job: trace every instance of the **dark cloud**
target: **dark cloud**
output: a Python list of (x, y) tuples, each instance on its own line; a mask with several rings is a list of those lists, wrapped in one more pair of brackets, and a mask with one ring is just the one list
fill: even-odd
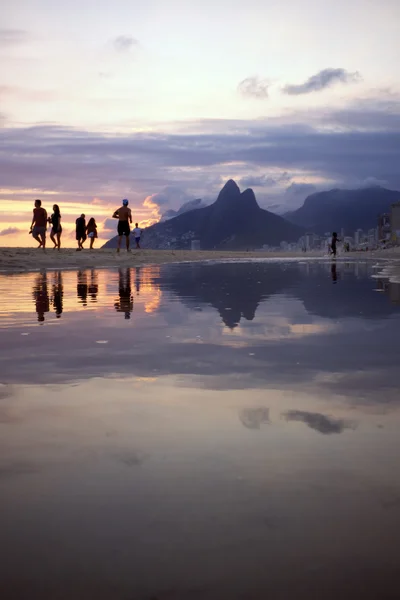
[(113, 45), (116, 51), (121, 53), (125, 53), (131, 51), (134, 47), (138, 45), (138, 40), (133, 37), (134, 36), (128, 35), (120, 35), (114, 39)]
[(273, 187), (282, 183), (290, 181), (290, 176), (285, 172), (278, 175), (271, 176), (267, 175), (255, 176), (250, 175), (244, 177), (239, 180), (239, 184), (244, 187)]
[(353, 83), (361, 80), (361, 75), (357, 72), (351, 73), (342, 68), (327, 68), (308, 78), (303, 84), (287, 85), (283, 88), (284, 93), (291, 95), (298, 95), (307, 94), (313, 92), (320, 91), (338, 82), (345, 83)]
[(306, 183), (298, 183), (294, 182), (289, 185), (285, 190), (285, 194), (290, 194), (298, 196), (299, 195), (304, 197), (315, 192), (317, 189), (315, 185)]
[(0, 46), (7, 46), (11, 45), (18, 44), (25, 42), (29, 37), (28, 33), (24, 30), (16, 29), (4, 28), (0, 28)]
[(249, 77), (241, 81), (238, 85), (238, 91), (244, 96), (256, 98), (260, 99), (264, 99), (268, 98), (269, 94), (269, 82), (265, 79), (261, 79), (257, 77)]
[[(400, 110), (396, 102), (372, 102), (353, 107), (331, 113), (315, 111), (307, 125), (304, 112), (275, 119), (269, 119), (205, 122), (202, 128), (202, 120), (186, 127), (187, 133), (168, 133), (160, 132), (114, 135), (55, 126), (43, 126), (0, 129), (0, 178), (5, 189), (33, 189), (54, 190), (71, 198), (73, 194), (103, 198), (128, 196), (135, 202), (149, 195), (159, 207), (176, 210), (184, 203), (198, 197), (214, 199), (221, 186), (220, 174), (227, 178), (242, 173), (248, 184), (251, 172), (264, 172), (263, 176), (256, 175), (251, 181), (266, 189), (275, 179), (281, 189), (281, 198), (269, 195), (262, 200), (268, 204), (300, 199), (299, 185), (291, 177), (290, 195), (285, 193), (287, 173), (295, 173), (298, 180), (302, 174), (329, 180), (329, 185), (352, 187), (372, 177), (387, 182), (388, 187), (399, 190), (398, 149), (400, 145)], [(363, 110), (368, 111), (368, 119), (364, 119)], [(309, 191), (302, 184), (301, 193)], [(213, 125), (215, 132), (208, 132)], [(281, 178), (275, 172), (283, 173)]]
[(346, 429), (355, 429), (355, 424), (349, 421), (342, 419), (338, 419), (324, 414), (298, 410), (289, 410), (281, 415), (288, 421), (297, 421), (304, 422), (309, 427), (323, 434), (340, 434)]
[(0, 230), (0, 236), (5, 236), (15, 234), (20, 232), (21, 230), (21, 229), (14, 227), (10, 227), (2, 230)]

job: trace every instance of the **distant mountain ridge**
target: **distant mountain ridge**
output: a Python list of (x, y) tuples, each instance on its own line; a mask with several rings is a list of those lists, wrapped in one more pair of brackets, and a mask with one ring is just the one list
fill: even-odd
[[(224, 186), (213, 204), (185, 212), (164, 222), (160, 222), (146, 229), (144, 233), (144, 243), (147, 248), (162, 249), (173, 247), (179, 249), (190, 248), (192, 239), (200, 240), (201, 249), (252, 249), (259, 248), (266, 244), (273, 246), (279, 245), (281, 241), (295, 242), (303, 235), (304, 231), (301, 227), (289, 222), (282, 217), (260, 208), (256, 200), (253, 190), (248, 189), (241, 193), (239, 187), (233, 180), (229, 180)], [(116, 247), (117, 239), (116, 237), (107, 242), (104, 247)]]
[(314, 193), (307, 197), (302, 207), (294, 211), (288, 212), (283, 215), (289, 221), (310, 231), (321, 234), (335, 230), (339, 231), (343, 228), (347, 234), (351, 235), (356, 229), (368, 230), (377, 226), (379, 214), (390, 212), (391, 204), (400, 201), (400, 192), (386, 189), (378, 186), (353, 190), (339, 189)]

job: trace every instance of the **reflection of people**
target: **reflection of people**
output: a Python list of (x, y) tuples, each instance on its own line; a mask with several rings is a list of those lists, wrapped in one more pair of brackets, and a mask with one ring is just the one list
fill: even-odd
[(138, 223), (136, 223), (134, 228), (133, 233), (135, 240), (136, 244), (136, 248), (140, 249), (140, 241), (142, 233), (141, 229), (139, 228)]
[(97, 225), (95, 220), (92, 216), (92, 218), (90, 218), (88, 223), (86, 227), (86, 233), (90, 240), (90, 249), (94, 248), (93, 247), (94, 241), (98, 236), (97, 235)]
[(63, 290), (62, 273), (63, 272), (59, 271), (54, 274), (53, 291), (53, 307), (55, 311), (57, 318), (60, 318), (63, 311)]
[(83, 244), (86, 240), (86, 227), (85, 214), (81, 214), (81, 216), (80, 217), (76, 219), (76, 238), (78, 245), (77, 251), (81, 251), (83, 248)]
[(77, 278), (77, 295), (80, 300), (81, 303), (85, 306), (87, 306), (88, 287), (87, 278), (87, 273), (83, 271), (78, 271)]
[(41, 205), (41, 200), (37, 199), (34, 204), (33, 215), (31, 226), (29, 233), (32, 235), (35, 240), (39, 242), (38, 248), (43, 247), (45, 250), (46, 242), (47, 213)]
[(38, 275), (34, 287), (33, 294), (35, 301), (36, 310), (39, 322), (44, 322), (45, 318), (44, 314), (50, 311), (50, 301), (48, 292), (47, 275), (46, 273), (42, 273)]
[(54, 245), (54, 249), (57, 248), (60, 250), (60, 243), (62, 231), (61, 220), (61, 216), (59, 206), (55, 204), (53, 207), (53, 213), (49, 219), (49, 224), (50, 222), (52, 226), (50, 236), (51, 240)]
[(140, 291), (141, 283), (141, 268), (139, 267), (138, 266), (135, 270), (135, 287), (137, 295), (139, 295)]
[(120, 252), (120, 248), (123, 235), (126, 237), (126, 248), (129, 253), (130, 239), (130, 225), (132, 222), (132, 218), (131, 209), (127, 207), (129, 203), (127, 199), (123, 199), (122, 206), (113, 213), (113, 218), (118, 218), (118, 233), (117, 252)]
[(337, 282), (337, 268), (336, 263), (332, 263), (331, 268), (331, 275), (333, 283), (336, 284)]
[(88, 289), (89, 294), (92, 302), (96, 302), (97, 301), (98, 289), (98, 284), (97, 273), (95, 269), (91, 269), (90, 282)]
[(125, 319), (130, 319), (131, 313), (133, 309), (133, 297), (131, 293), (131, 273), (130, 269), (119, 269), (119, 298), (114, 305), (117, 312), (123, 312), (125, 315)]

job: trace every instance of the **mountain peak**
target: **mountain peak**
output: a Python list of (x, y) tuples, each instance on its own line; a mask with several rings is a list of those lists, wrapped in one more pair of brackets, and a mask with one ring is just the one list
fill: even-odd
[(237, 184), (233, 179), (229, 179), (225, 184), (222, 189), (221, 192), (226, 191), (224, 190), (231, 192), (240, 192), (239, 186)]

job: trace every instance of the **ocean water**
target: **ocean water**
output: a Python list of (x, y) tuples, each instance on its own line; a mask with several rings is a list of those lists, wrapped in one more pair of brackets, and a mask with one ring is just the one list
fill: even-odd
[(2, 599), (144, 600), (207, 599), (399, 599), (400, 475), (400, 285), (384, 265), (359, 262), (255, 262), (173, 265), (115, 270), (97, 270), (0, 275), (0, 590)]

